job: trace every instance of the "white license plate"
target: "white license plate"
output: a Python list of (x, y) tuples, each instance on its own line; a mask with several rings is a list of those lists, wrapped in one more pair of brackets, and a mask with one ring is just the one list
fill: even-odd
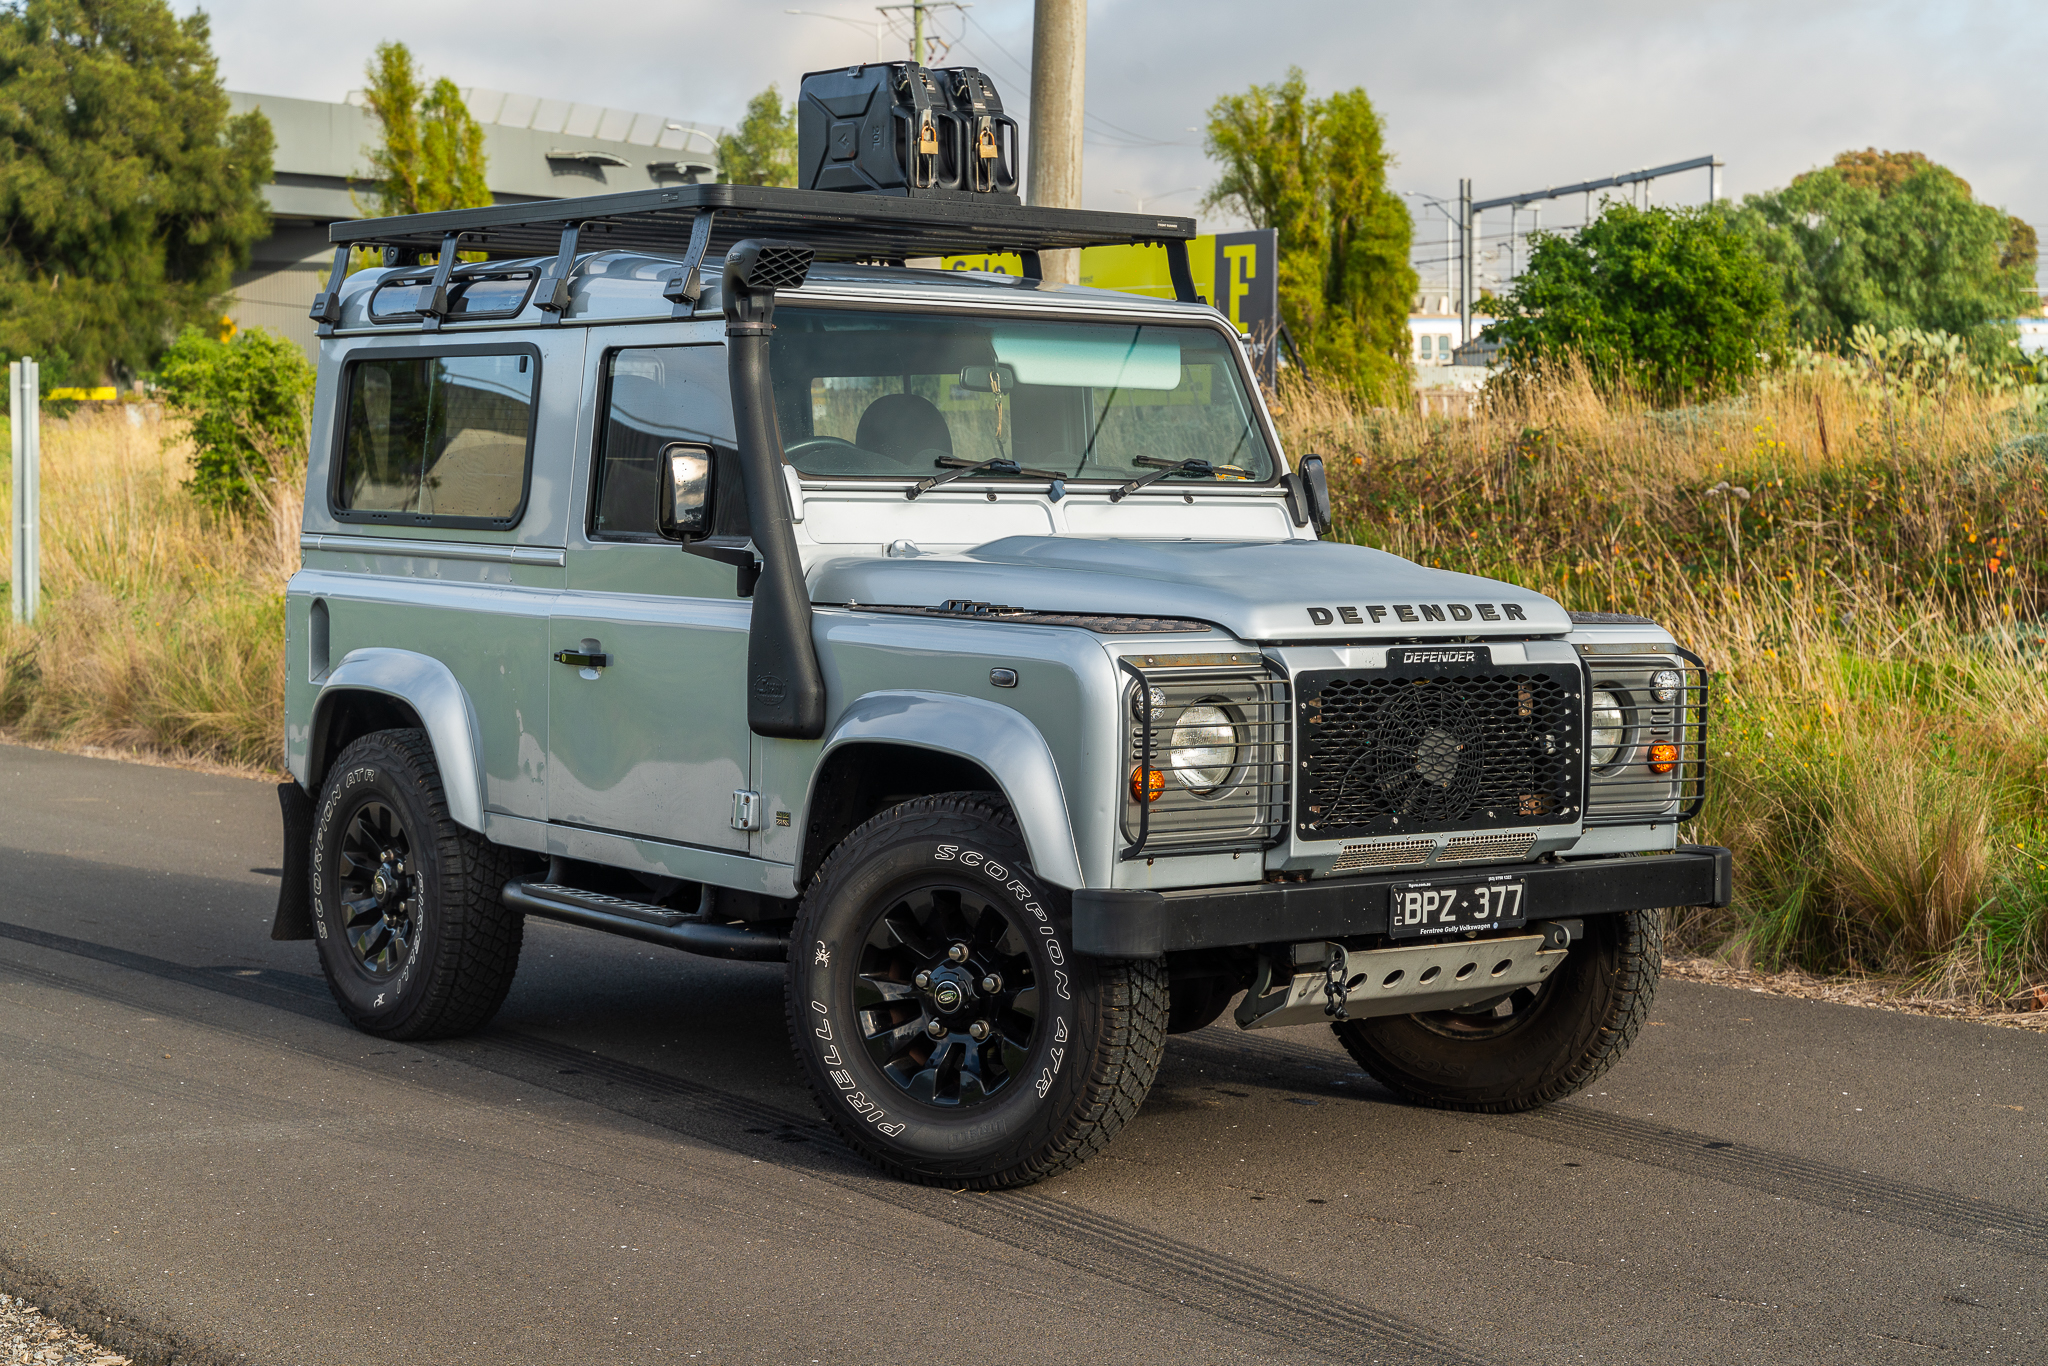
[(1389, 938), (1429, 937), (1518, 926), (1524, 923), (1525, 882), (1518, 880), (1452, 884), (1410, 883), (1390, 888)]

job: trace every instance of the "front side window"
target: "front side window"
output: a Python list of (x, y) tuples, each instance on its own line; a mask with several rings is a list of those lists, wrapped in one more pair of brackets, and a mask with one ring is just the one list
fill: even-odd
[(425, 523), (512, 524), (524, 505), (538, 364), (533, 353), (488, 355), (374, 355), (351, 363), (335, 510), (348, 519)]
[(605, 403), (589, 529), (598, 538), (659, 539), (657, 496), (661, 458), (675, 445), (712, 449), (715, 464), (710, 529), (714, 534), (745, 534), (744, 491), (730, 452), (734, 442), (724, 346), (631, 347), (606, 356)]
[(1185, 461), (1197, 462), (1168, 476), (1173, 481), (1268, 481), (1278, 473), (1227, 337), (1208, 327), (1104, 322), (1044, 322), (785, 307), (778, 310), (771, 361), (780, 430), (790, 463), (810, 477), (923, 478), (939, 470), (992, 460), (1013, 461), (1017, 469), (993, 469), (984, 476), (1125, 481)]

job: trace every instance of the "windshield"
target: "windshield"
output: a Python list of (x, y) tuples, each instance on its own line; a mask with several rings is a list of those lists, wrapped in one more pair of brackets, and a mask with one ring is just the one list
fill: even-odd
[(784, 307), (777, 312), (771, 357), (779, 424), (788, 460), (803, 474), (821, 477), (923, 478), (987, 461), (1009, 461), (966, 477), (1128, 480), (1169, 470), (1162, 483), (1271, 480), (1277, 465), (1258, 426), (1227, 337), (1208, 327), (941, 317)]

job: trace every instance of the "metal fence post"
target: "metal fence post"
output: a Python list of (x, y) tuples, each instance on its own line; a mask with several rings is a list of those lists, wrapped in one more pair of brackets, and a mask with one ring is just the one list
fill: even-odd
[(32, 624), (38, 615), (40, 578), (39, 505), (40, 406), (39, 397), (39, 368), (32, 358), (10, 362), (11, 481), (13, 498), (11, 607), (15, 621)]

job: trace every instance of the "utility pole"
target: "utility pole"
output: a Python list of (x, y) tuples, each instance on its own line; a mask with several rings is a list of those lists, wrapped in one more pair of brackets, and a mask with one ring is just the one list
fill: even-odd
[[(876, 5), (876, 11), (885, 17), (885, 22), (894, 23), (886, 17), (908, 9), (911, 15), (910, 60), (918, 65), (929, 65), (932, 56), (927, 36), (927, 11), (947, 9), (962, 11), (971, 6), (959, 0), (907, 0), (903, 3)], [(951, 47), (943, 38), (938, 38), (938, 45), (943, 48)], [(816, 17), (836, 18), (840, 16), (820, 15)], [(801, 11), (786, 11), (794, 14)]]
[(1475, 240), (1477, 232), (1477, 224), (1472, 205), (1472, 181), (1468, 178), (1459, 181), (1460, 271), (1459, 292), (1460, 326), (1460, 345), (1470, 344), (1471, 336), (1476, 258)]
[[(1036, 206), (1078, 208), (1082, 201), (1083, 120), (1085, 73), (1086, 0), (1035, 0), (1030, 100), (1027, 202)], [(1078, 282), (1078, 250), (1041, 252), (1041, 268), (1046, 282), (1071, 284)]]

